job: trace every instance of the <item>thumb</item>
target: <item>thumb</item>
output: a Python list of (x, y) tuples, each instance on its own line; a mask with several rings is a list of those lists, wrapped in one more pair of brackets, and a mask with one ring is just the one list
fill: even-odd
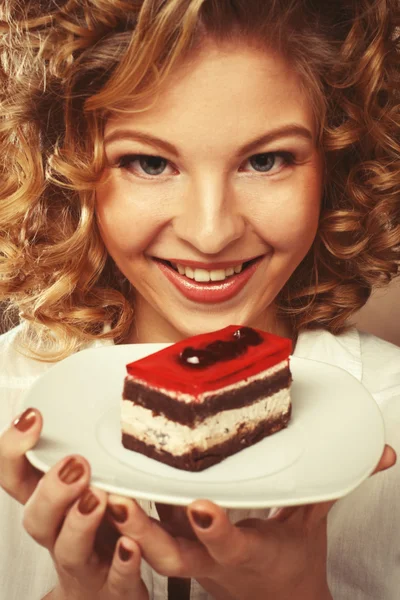
[(390, 468), (396, 464), (397, 456), (395, 451), (390, 445), (386, 444), (378, 464), (372, 474), (372, 475)]
[(0, 435), (0, 486), (10, 495), (18, 501), (23, 504), (28, 500), (43, 474), (31, 465), (25, 455), (27, 451), (34, 447), (39, 439), (43, 424), (42, 416), (38, 410), (28, 408), (7, 427), (3, 431)]

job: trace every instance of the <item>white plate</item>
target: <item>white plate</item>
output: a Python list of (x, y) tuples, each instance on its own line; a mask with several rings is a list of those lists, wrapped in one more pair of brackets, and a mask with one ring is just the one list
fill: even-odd
[(26, 398), (24, 405), (39, 408), (44, 418), (43, 434), (36, 447), (27, 454), (32, 464), (44, 472), (67, 454), (79, 453), (90, 462), (92, 469), (92, 484), (109, 492), (137, 498), (185, 506), (196, 498), (207, 498), (224, 507), (241, 508), (258, 508), (318, 502), (338, 498), (350, 492), (372, 473), (381, 455), (384, 445), (384, 428), (380, 411), (372, 397), (358, 381), (344, 370), (323, 363), (292, 357), (291, 366), (293, 377), (292, 397), (293, 413), (289, 427), (199, 473), (191, 473), (173, 468), (122, 447), (119, 420), (120, 400), (127, 363), (163, 348), (165, 344), (110, 346), (82, 351), (57, 364), (36, 381)]

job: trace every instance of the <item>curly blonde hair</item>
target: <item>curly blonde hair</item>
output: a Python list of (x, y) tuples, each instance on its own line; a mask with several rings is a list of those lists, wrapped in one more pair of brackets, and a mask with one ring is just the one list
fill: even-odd
[(294, 330), (323, 327), (337, 334), (346, 328), (349, 317), (366, 302), (374, 286), (387, 283), (400, 271), (400, 229), (399, 0), (269, 0), (94, 0), (42, 1), (4, 0), (2, 10), (0, 53), (0, 149), (1, 153), (0, 208), (0, 297), (26, 322), (28, 352), (39, 358), (56, 361), (97, 338), (124, 339), (134, 317), (131, 287), (110, 258), (100, 236), (95, 216), (95, 189), (105, 166), (102, 142), (105, 121), (139, 100), (148, 102), (176, 64), (199, 46), (205, 36), (222, 41), (242, 39), (275, 48), (290, 60), (312, 102), (326, 164), (326, 180), (318, 232), (312, 247), (277, 298), (280, 314), (291, 321)]

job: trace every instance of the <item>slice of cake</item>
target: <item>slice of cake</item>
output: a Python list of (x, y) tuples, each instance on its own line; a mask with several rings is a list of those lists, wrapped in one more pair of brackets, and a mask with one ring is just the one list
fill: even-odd
[(192, 471), (200, 471), (284, 428), (290, 419), (291, 408), (290, 393), (291, 375), (289, 367), (290, 340), (247, 327), (230, 326), (222, 330), (189, 338), (127, 365), (127, 374), (124, 384), (122, 406), (122, 442), (125, 448), (138, 452), (177, 468)]

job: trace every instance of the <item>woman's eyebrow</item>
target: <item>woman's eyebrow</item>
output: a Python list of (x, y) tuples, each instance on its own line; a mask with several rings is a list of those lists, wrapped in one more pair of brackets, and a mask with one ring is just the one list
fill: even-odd
[(179, 158), (179, 152), (174, 145), (167, 141), (146, 133), (128, 129), (117, 129), (104, 137), (104, 145), (109, 144), (115, 141), (126, 139), (134, 141), (141, 141), (153, 146), (160, 148), (173, 155)]
[[(307, 140), (312, 141), (314, 137), (310, 129), (298, 124), (288, 124), (269, 131), (241, 147), (237, 152), (237, 156), (241, 156), (250, 152), (263, 144), (270, 143), (282, 137), (300, 137)], [(117, 129), (105, 136), (104, 143), (106, 145), (119, 140), (125, 140), (140, 141), (161, 149), (176, 157), (179, 157), (179, 151), (174, 145), (167, 141), (147, 133), (142, 132), (130, 129)]]
[(296, 137), (305, 139), (309, 141), (313, 141), (313, 132), (304, 126), (297, 124), (289, 124), (273, 129), (241, 147), (236, 154), (239, 156), (246, 154), (250, 154), (253, 150), (262, 145), (273, 142), (282, 137)]

